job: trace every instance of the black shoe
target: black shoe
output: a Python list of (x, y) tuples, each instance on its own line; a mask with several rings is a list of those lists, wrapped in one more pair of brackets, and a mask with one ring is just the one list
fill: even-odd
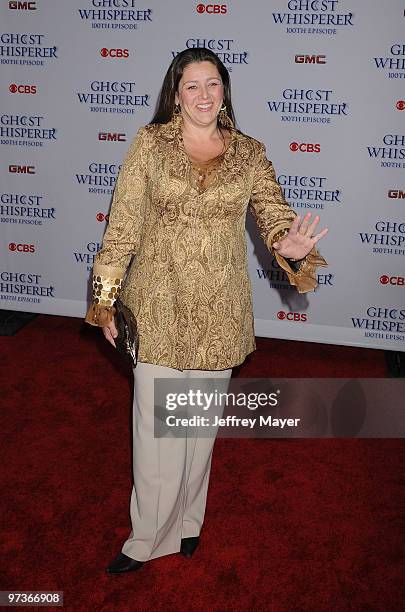
[(182, 555), (190, 559), (197, 548), (199, 544), (199, 536), (195, 537), (183, 538), (181, 541), (181, 547), (180, 551)]
[(114, 574), (122, 573), (126, 572), (133, 571), (140, 569), (144, 563), (131, 558), (124, 554), (121, 551), (118, 555), (106, 569), (107, 573)]

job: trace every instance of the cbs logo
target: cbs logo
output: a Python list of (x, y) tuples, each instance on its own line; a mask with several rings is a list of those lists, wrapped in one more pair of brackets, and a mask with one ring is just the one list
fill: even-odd
[(35, 245), (31, 244), (18, 244), (11, 242), (8, 246), (9, 250), (13, 252), (34, 253), (35, 251)]
[(308, 143), (302, 143), (292, 142), (290, 145), (290, 149), (293, 153), (298, 151), (302, 152), (315, 153), (319, 153), (321, 149), (320, 144)]
[(103, 48), (100, 50), (100, 54), (102, 57), (121, 58), (128, 58), (129, 56), (129, 49), (113, 48), (111, 49)]
[(287, 312), (289, 313), (287, 313), (283, 311), (279, 311), (277, 314), (277, 318), (280, 320), (285, 320), (297, 322), (306, 322), (307, 320), (307, 313)]
[(403, 286), (405, 285), (405, 277), (395, 276), (382, 275), (380, 278), (380, 283), (384, 285)]
[(18, 85), (14, 83), (9, 86), (9, 91), (12, 93), (34, 94), (38, 93), (37, 92), (37, 86), (35, 85), (21, 85), (23, 84)]
[(304, 64), (326, 64), (326, 56), (324, 55), (295, 55), (295, 63)]
[(35, 168), (34, 166), (30, 166), (24, 165), (25, 166), (19, 165), (9, 165), (9, 172), (11, 173), (26, 174), (35, 174)]
[(108, 222), (109, 218), (109, 214), (106, 214), (99, 212), (96, 216), (97, 221), (101, 222), (106, 221)]
[(101, 141), (120, 142), (125, 142), (126, 140), (126, 134), (124, 133), (99, 133), (97, 138)]
[(197, 5), (196, 10), (199, 14), (204, 14), (202, 13), (211, 14), (226, 14), (227, 12), (227, 5), (211, 4), (205, 5), (201, 3)]

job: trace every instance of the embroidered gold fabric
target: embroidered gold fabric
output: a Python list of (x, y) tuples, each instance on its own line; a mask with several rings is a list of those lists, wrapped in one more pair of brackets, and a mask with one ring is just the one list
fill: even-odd
[[(222, 370), (238, 365), (256, 348), (254, 330), (251, 287), (248, 271), (245, 222), (248, 205), (256, 220), (261, 235), (270, 251), (278, 231), (289, 228), (296, 215), (286, 202), (276, 180), (272, 163), (266, 157), (264, 145), (232, 128), (230, 141), (226, 150), (207, 171), (201, 184), (196, 184), (196, 169), (187, 156), (181, 136), (181, 117), (164, 125), (154, 125), (141, 128), (131, 143), (116, 183), (108, 225), (93, 267), (93, 276), (122, 281), (120, 297), (137, 318), (140, 339), (138, 361), (185, 369)], [(275, 253), (277, 260), (299, 292), (310, 291), (318, 285), (314, 267), (328, 265), (314, 247), (296, 273), (284, 258)], [(85, 320), (100, 325), (100, 311), (105, 310), (104, 322), (112, 319), (112, 307), (97, 304), (94, 299)], [(108, 296), (112, 291), (105, 290), (103, 280), (98, 299)]]

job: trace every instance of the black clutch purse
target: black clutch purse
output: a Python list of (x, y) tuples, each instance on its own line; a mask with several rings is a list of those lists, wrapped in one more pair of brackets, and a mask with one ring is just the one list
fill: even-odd
[(123, 304), (119, 298), (117, 298), (114, 303), (115, 312), (114, 319), (118, 334), (116, 338), (114, 339), (117, 350), (127, 358), (134, 369), (137, 364), (139, 344), (139, 337), (137, 324), (135, 316), (129, 308)]

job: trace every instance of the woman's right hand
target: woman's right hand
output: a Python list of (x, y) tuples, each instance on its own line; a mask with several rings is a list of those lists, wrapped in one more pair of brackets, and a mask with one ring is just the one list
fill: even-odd
[(114, 340), (117, 337), (118, 333), (115, 325), (114, 318), (113, 318), (111, 322), (106, 326), (102, 327), (102, 330), (105, 337), (116, 349), (116, 346)]

